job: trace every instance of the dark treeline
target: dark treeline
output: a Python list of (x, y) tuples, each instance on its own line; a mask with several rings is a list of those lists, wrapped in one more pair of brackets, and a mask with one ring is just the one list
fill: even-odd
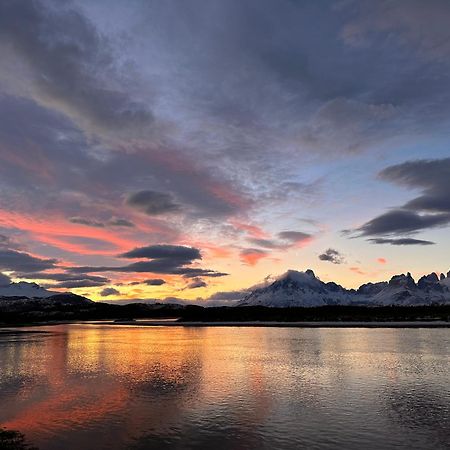
[(228, 322), (265, 321), (295, 322), (300, 321), (408, 321), (427, 320), (437, 320), (450, 321), (450, 305), (444, 306), (435, 305), (427, 306), (397, 306), (375, 307), (353, 306), (327, 306), (311, 308), (272, 308), (260, 306), (234, 307), (211, 307), (207, 308), (192, 305), (186, 306), (171, 304), (147, 304), (137, 303), (125, 305), (116, 305), (104, 303), (93, 303), (80, 305), (68, 304), (57, 304), (43, 308), (37, 301), (24, 307), (13, 310), (5, 310), (0, 308), (0, 323), (9, 324), (18, 324), (55, 321), (98, 320), (113, 320), (177, 318), (181, 321)]
[(17, 431), (0, 428), (0, 450), (38, 450), (37, 448), (27, 443), (23, 434)]

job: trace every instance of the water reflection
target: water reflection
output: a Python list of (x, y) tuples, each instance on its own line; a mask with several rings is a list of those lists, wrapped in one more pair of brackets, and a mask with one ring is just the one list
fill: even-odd
[(370, 448), (450, 448), (444, 432), (450, 424), (450, 395), (448, 383), (450, 338), (448, 330), (390, 329), (197, 328), (116, 326), (100, 325), (63, 325), (38, 329), (48, 334), (0, 334), (0, 425), (19, 430), (42, 449), (203, 448), (227, 449), (264, 448), (361, 448), (370, 444)]

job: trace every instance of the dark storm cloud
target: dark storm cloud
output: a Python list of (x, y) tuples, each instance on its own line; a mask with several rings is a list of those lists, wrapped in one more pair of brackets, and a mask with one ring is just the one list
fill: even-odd
[(171, 195), (165, 193), (147, 190), (143, 190), (132, 194), (127, 197), (126, 202), (129, 205), (149, 215), (158, 215), (178, 211), (181, 206), (175, 203)]
[(120, 295), (120, 292), (117, 290), (113, 288), (104, 288), (100, 293), (101, 296), (104, 297), (110, 296), (113, 295)]
[(431, 241), (417, 239), (411, 238), (372, 238), (367, 241), (376, 244), (387, 244), (400, 246), (409, 245), (434, 245), (435, 243)]
[(319, 260), (326, 261), (330, 262), (334, 264), (341, 264), (345, 262), (344, 257), (340, 252), (334, 249), (330, 248), (323, 253), (318, 256)]
[(117, 82), (124, 76), (117, 73), (112, 52), (106, 38), (100, 35), (94, 26), (80, 11), (73, 9), (66, 4), (59, 4), (58, 8), (49, 7), (48, 3), (38, 1), (16, 0), (5, 0), (0, 3), (0, 40), (11, 48), (27, 64), (34, 88), (34, 96), (45, 104), (55, 106), (82, 122), (89, 122), (101, 127), (114, 129), (129, 126), (134, 127), (149, 123), (151, 119), (151, 113), (140, 104), (136, 102), (125, 92), (117, 87)]
[(191, 262), (196, 259), (201, 259), (201, 255), (199, 249), (185, 246), (169, 245), (163, 245), (152, 245), (144, 247), (139, 247), (120, 255), (120, 257), (127, 258), (136, 258), (159, 259), (170, 259), (183, 260), (187, 262)]
[(10, 277), (5, 274), (4, 274), (0, 272), (0, 287), (8, 286), (11, 282), (11, 281)]
[(399, 208), (389, 211), (373, 219), (361, 226), (358, 230), (361, 236), (377, 236), (415, 233), (426, 229), (446, 226), (450, 224), (450, 158), (432, 160), (419, 160), (411, 161), (388, 167), (379, 173), (381, 179), (414, 189), (423, 190), (421, 195), (409, 201)]
[(50, 269), (54, 268), (58, 262), (56, 259), (48, 259), (35, 257), (27, 253), (17, 251), (10, 249), (0, 249), (0, 269), (9, 271), (28, 272), (32, 272)]

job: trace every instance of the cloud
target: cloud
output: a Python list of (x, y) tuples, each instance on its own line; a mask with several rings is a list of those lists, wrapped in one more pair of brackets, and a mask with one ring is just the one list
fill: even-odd
[(450, 213), (436, 214), (420, 214), (416, 212), (402, 209), (395, 209), (379, 216), (369, 221), (356, 230), (360, 232), (360, 236), (381, 236), (388, 235), (407, 234), (431, 228), (446, 226), (450, 223)]
[(100, 282), (105, 283), (109, 281), (108, 278), (81, 273), (75, 274), (60, 272), (52, 272), (48, 273), (44, 272), (33, 272), (29, 273), (16, 273), (16, 276), (19, 278), (41, 280), (65, 281), (88, 280), (96, 282)]
[(283, 231), (279, 233), (278, 234), (278, 238), (286, 240), (292, 243), (299, 244), (307, 243), (311, 241), (313, 237), (311, 234), (297, 231)]
[(323, 261), (327, 261), (332, 263), (335, 264), (341, 264), (345, 262), (345, 260), (342, 254), (338, 251), (334, 249), (330, 248), (323, 253), (319, 255), (319, 259)]
[(353, 7), (352, 18), (344, 27), (342, 31), (342, 37), (346, 43), (355, 47), (369, 48), (376, 41), (388, 35), (390, 44), (400, 47), (408, 47), (427, 61), (447, 61), (450, 54), (450, 33), (447, 26), (450, 13), (450, 6), (446, 0), (431, 0), (427, 2), (427, 8), (423, 9), (423, 3), (419, 0), (412, 0), (392, 2), (388, 0), (382, 0), (375, 2), (368, 0), (356, 2), (346, 2)]
[(168, 274), (184, 276), (185, 278), (208, 277), (222, 277), (228, 274), (212, 270), (195, 267), (190, 267), (190, 265), (201, 258), (201, 254), (199, 249), (192, 247), (164, 244), (135, 248), (118, 256), (122, 258), (131, 259), (144, 259), (124, 266), (83, 266), (67, 267), (66, 270), (71, 273), (87, 273), (110, 272), (141, 273)]
[(254, 248), (249, 248), (241, 250), (240, 255), (241, 260), (246, 264), (252, 266), (256, 265), (260, 259), (267, 257), (269, 254), (268, 252), (260, 249)]
[(280, 243), (276, 241), (267, 239), (251, 238), (249, 238), (248, 241), (255, 245), (262, 247), (273, 249), (280, 248)]
[(113, 288), (104, 288), (100, 293), (100, 294), (102, 297), (106, 297), (114, 295), (120, 295), (120, 292), (117, 290)]
[(268, 239), (255, 237), (251, 237), (247, 240), (254, 245), (265, 248), (270, 249), (287, 249), (293, 246), (297, 246), (302, 245), (308, 243), (312, 240), (313, 236), (311, 234), (302, 232), (294, 231), (283, 231), (277, 234), (279, 240), (273, 239)]
[(84, 225), (94, 227), (102, 228), (106, 226), (117, 227), (127, 227), (131, 228), (135, 226), (132, 222), (126, 219), (114, 217), (109, 220), (105, 222), (95, 221), (97, 220), (88, 219), (81, 217), (76, 216), (69, 218), (69, 222)]
[(129, 205), (143, 212), (148, 215), (159, 215), (179, 211), (181, 206), (175, 203), (171, 195), (165, 193), (147, 190), (143, 190), (132, 194), (127, 197), (126, 202)]
[(135, 227), (134, 223), (126, 219), (114, 217), (108, 221), (107, 224), (114, 227), (131, 227), (129, 228)]
[(32, 272), (56, 268), (55, 267), (58, 262), (56, 259), (49, 259), (36, 257), (24, 252), (20, 252), (12, 249), (0, 249), (0, 269), (9, 271), (26, 272)]
[(158, 278), (153, 278), (155, 279), (148, 279), (144, 281), (144, 284), (151, 286), (158, 286), (166, 284), (166, 281), (162, 279)]
[(132, 222), (126, 219), (120, 218), (115, 217), (105, 222), (102, 222), (94, 220), (76, 216), (69, 218), (69, 220), (72, 223), (84, 225), (93, 227), (102, 228), (106, 226), (117, 227), (129, 227), (131, 228), (135, 226)]
[(10, 247), (11, 243), (10, 238), (8, 236), (2, 235), (0, 233), (0, 248), (2, 247), (6, 247), (6, 248)]
[(28, 273), (16, 273), (15, 276), (20, 279), (43, 280), (50, 280), (58, 283), (43, 285), (47, 288), (65, 288), (69, 289), (76, 288), (95, 287), (102, 286), (110, 282), (108, 278), (100, 276), (86, 274), (84, 273), (75, 274), (60, 272), (53, 272), (48, 273), (44, 272), (32, 272)]
[(213, 302), (235, 302), (241, 300), (249, 293), (251, 288), (246, 290), (228, 291), (219, 291), (211, 295), (207, 300)]
[(195, 289), (200, 288), (207, 287), (207, 283), (201, 279), (199, 278), (194, 278), (191, 283), (188, 284), (186, 288), (187, 289)]
[(386, 264), (387, 262), (388, 261), (384, 258), (380, 257), (381, 258), (377, 258), (377, 262), (380, 264)]
[(368, 103), (342, 97), (338, 97), (329, 101), (321, 107), (310, 121), (304, 128), (301, 135), (303, 142), (310, 147), (320, 148), (326, 147), (335, 152), (348, 153), (358, 153), (366, 150), (374, 144), (386, 138), (389, 128), (395, 129), (399, 112), (391, 103)]
[(152, 245), (144, 247), (140, 247), (124, 253), (119, 256), (123, 258), (136, 258), (159, 259), (175, 259), (178, 261), (183, 260), (187, 262), (190, 262), (197, 259), (201, 259), (201, 255), (199, 249), (191, 247), (162, 244), (157, 245)]
[[(450, 157), (445, 159), (408, 161), (400, 164), (388, 167), (380, 172), (379, 178), (403, 186), (413, 189), (422, 189), (421, 195), (407, 202), (403, 205), (378, 216), (364, 224), (355, 231), (360, 231), (360, 236), (385, 236), (415, 233), (429, 228), (444, 227), (450, 225), (450, 198), (448, 194), (450, 190)], [(415, 240), (392, 240), (388, 242), (379, 239), (372, 242), (379, 243), (390, 243), (394, 245), (409, 245), (416, 244), (427, 245), (425, 241)]]
[(59, 109), (85, 125), (91, 125), (109, 130), (127, 127), (135, 128), (152, 122), (152, 116), (149, 110), (119, 87), (124, 75), (119, 72), (108, 41), (82, 13), (64, 4), (57, 8), (50, 8), (47, 3), (37, 1), (18, 0), (0, 2), (0, 41), (9, 45), (20, 59), (26, 63), (33, 90), (34, 98), (44, 104)]
[(73, 289), (77, 288), (96, 287), (102, 286), (108, 282), (108, 281), (103, 282), (99, 281), (95, 281), (87, 279), (79, 279), (81, 280), (66, 281), (58, 283), (55, 285), (48, 285), (45, 287), (54, 288), (60, 288)]
[(379, 175), (381, 179), (414, 189), (423, 189), (422, 195), (421, 195), (406, 203), (402, 208), (415, 211), (423, 211), (433, 213), (450, 213), (450, 172), (450, 157), (444, 159), (408, 161), (401, 164), (391, 166), (381, 171)]
[(372, 238), (367, 241), (376, 244), (389, 244), (398, 246), (413, 245), (434, 245), (435, 243), (431, 241), (417, 239), (411, 238)]
[(73, 217), (69, 218), (69, 221), (72, 223), (78, 224), (95, 227), (100, 227), (100, 228), (105, 226), (104, 223), (76, 216), (77, 217)]
[(4, 274), (0, 272), (0, 287), (7, 286), (11, 283), (11, 281), (10, 277), (5, 274)]

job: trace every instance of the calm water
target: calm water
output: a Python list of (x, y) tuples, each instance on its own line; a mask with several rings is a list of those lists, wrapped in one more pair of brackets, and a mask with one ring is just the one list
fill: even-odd
[(30, 442), (42, 449), (213, 449), (320, 449), (325, 448), (365, 449), (450, 449), (450, 329), (356, 329), (206, 328), (114, 326), (85, 324), (33, 328), (49, 334), (0, 334), (0, 426), (23, 431)]

